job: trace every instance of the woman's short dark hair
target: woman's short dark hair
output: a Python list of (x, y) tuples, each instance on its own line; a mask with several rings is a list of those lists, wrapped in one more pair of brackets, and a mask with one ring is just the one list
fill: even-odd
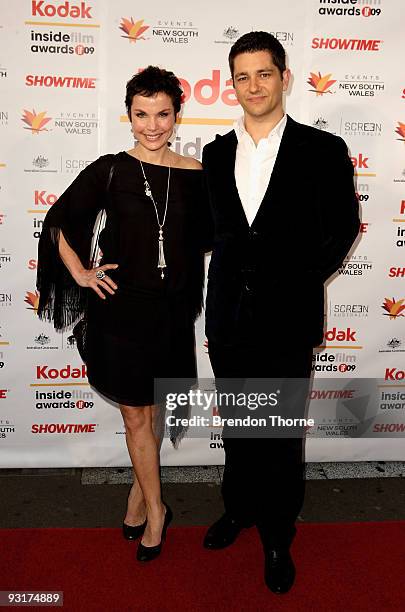
[(259, 51), (267, 51), (271, 54), (274, 65), (279, 69), (281, 77), (286, 68), (286, 56), (284, 48), (278, 40), (270, 33), (262, 31), (253, 31), (243, 35), (235, 42), (231, 48), (228, 59), (231, 73), (233, 78), (234, 72), (234, 60), (237, 55), (244, 53), (251, 53)]
[(183, 92), (181, 88), (180, 82), (173, 72), (154, 66), (149, 66), (134, 76), (127, 82), (126, 91), (125, 103), (129, 119), (131, 120), (131, 108), (134, 95), (141, 95), (146, 97), (150, 97), (162, 92), (168, 95), (172, 100), (175, 116), (180, 111)]

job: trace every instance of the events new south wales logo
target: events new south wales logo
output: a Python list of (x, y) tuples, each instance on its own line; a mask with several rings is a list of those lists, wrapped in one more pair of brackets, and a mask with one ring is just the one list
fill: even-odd
[(24, 113), (21, 119), (28, 127), (24, 127), (24, 129), (30, 129), (32, 134), (38, 134), (43, 131), (49, 131), (45, 126), (52, 118), (46, 116), (47, 111), (43, 111), (37, 114), (35, 110), (32, 111), (24, 110)]
[(34, 293), (27, 291), (26, 296), (24, 300), (25, 303), (28, 304), (27, 308), (36, 312), (38, 310), (39, 302), (39, 295), (37, 291)]
[(384, 316), (388, 316), (391, 321), (399, 317), (404, 317), (403, 311), (405, 310), (405, 299), (401, 299), (396, 301), (394, 298), (390, 299), (386, 297), (382, 307), (386, 312), (383, 313)]
[(402, 142), (405, 142), (405, 124), (400, 122), (398, 122), (398, 126), (395, 131), (395, 132), (401, 137), (396, 139)]
[(322, 98), (325, 93), (334, 93), (351, 97), (373, 97), (384, 91), (385, 87), (384, 83), (379, 75), (368, 73), (354, 73), (348, 72), (338, 75), (332, 80), (332, 73), (323, 74), (321, 71), (310, 71), (307, 82), (312, 88), (307, 91), (317, 94), (316, 96)]
[[(120, 36), (128, 39), (131, 44), (141, 40), (145, 41), (150, 39), (159, 40), (164, 44), (187, 44), (198, 38), (199, 34), (198, 28), (188, 19), (181, 18), (177, 19), (170, 19), (164, 18), (155, 20), (154, 25), (146, 25), (143, 18), (136, 20), (132, 17), (122, 17), (119, 28), (123, 34)], [(148, 36), (143, 35), (148, 31)]]
[(130, 43), (134, 43), (140, 40), (147, 40), (143, 35), (144, 32), (149, 29), (149, 25), (143, 25), (144, 21), (143, 19), (136, 21), (131, 17), (130, 19), (122, 18), (119, 28), (124, 34), (120, 36), (128, 39)]
[(333, 75), (330, 73), (323, 76), (319, 71), (317, 74), (311, 72), (310, 77), (307, 82), (307, 83), (313, 87), (313, 89), (310, 89), (311, 92), (316, 93), (317, 96), (321, 96), (327, 93), (331, 94), (332, 92), (328, 89), (337, 81), (330, 78)]

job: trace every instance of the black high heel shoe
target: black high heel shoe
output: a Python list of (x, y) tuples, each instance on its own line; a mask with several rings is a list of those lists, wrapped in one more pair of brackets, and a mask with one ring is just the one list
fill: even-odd
[[(134, 526), (127, 525), (124, 521), (122, 527), (122, 533), (124, 538), (131, 541), (138, 539), (143, 534), (147, 523), (146, 519), (142, 524)], [(127, 497), (127, 504), (129, 499), (132, 488), (132, 484)]]
[(128, 525), (125, 523), (123, 523), (122, 528), (122, 533), (124, 538), (132, 541), (137, 539), (143, 534), (146, 527), (147, 521), (146, 519), (142, 524), (136, 526), (132, 526)]
[(159, 545), (153, 546), (145, 546), (140, 542), (138, 546), (136, 556), (137, 560), (143, 562), (150, 561), (154, 559), (160, 555), (162, 548), (163, 543), (166, 537), (166, 532), (169, 525), (173, 518), (173, 514), (169, 506), (168, 506), (164, 503), (165, 508), (166, 506), (166, 512), (163, 526), (162, 530), (161, 541)]

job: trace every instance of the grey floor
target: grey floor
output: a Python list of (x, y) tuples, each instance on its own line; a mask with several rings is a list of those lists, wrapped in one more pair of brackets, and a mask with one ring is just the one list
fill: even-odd
[[(127, 468), (45, 469), (0, 469), (0, 528), (39, 527), (117, 527), (121, 525), (131, 478), (131, 470)], [(323, 463), (307, 465), (307, 485), (305, 502), (299, 520), (309, 522), (405, 520), (405, 462), (361, 462), (357, 463)], [(173, 509), (175, 517), (174, 525), (208, 525), (223, 512), (220, 489), (223, 466), (162, 468), (162, 478), (164, 498)]]

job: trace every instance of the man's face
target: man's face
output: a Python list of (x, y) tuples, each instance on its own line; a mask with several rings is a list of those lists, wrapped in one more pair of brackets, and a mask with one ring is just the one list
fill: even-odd
[(267, 51), (258, 51), (256, 52), (239, 54), (234, 59), (234, 85), (237, 98), (247, 116), (258, 119), (265, 119), (282, 111), (282, 96), (288, 85), (291, 71), (285, 70), (281, 76), (279, 69), (274, 65), (271, 53)]

